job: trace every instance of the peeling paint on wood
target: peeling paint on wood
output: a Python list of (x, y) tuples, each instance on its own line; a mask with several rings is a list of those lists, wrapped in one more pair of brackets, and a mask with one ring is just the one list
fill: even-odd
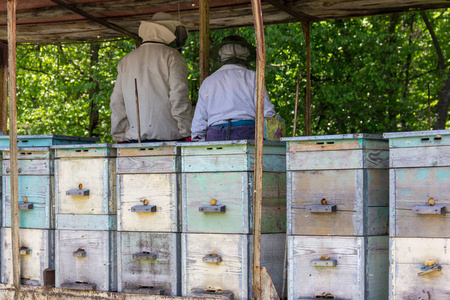
[[(179, 233), (161, 233), (139, 232), (118, 232), (118, 292), (142, 288), (164, 289), (163, 294), (175, 296), (181, 294), (181, 266), (180, 253), (181, 242)], [(154, 254), (156, 260), (138, 260), (133, 256), (140, 253), (149, 253)]]
[[(42, 286), (44, 282), (43, 279), (43, 271), (48, 268), (53, 268), (54, 252), (54, 230), (36, 229), (20, 229), (20, 248), (24, 250), (27, 249), (20, 258), (21, 273), (22, 285)], [(12, 262), (11, 239), (11, 228), (7, 228), (3, 227), (1, 231), (2, 244), (1, 245), (1, 277), (2, 283), (12, 284)]]
[[(192, 296), (192, 289), (220, 289), (233, 292), (235, 299), (251, 299), (251, 271), (252, 235), (230, 234), (206, 234), (182, 233), (182, 296)], [(285, 234), (261, 234), (261, 266), (266, 267), (279, 294), (281, 294), (283, 275), (283, 269), (285, 238)], [(216, 254), (220, 256), (222, 260), (220, 263), (207, 263), (202, 259), (208, 254)]]
[[(388, 293), (389, 253), (388, 236), (356, 237), (288, 236), (288, 299), (312, 299), (321, 294), (326, 293), (332, 294), (335, 299), (387, 299)], [(311, 260), (318, 259), (323, 256), (328, 256), (338, 261), (335, 267), (315, 267), (310, 264)]]

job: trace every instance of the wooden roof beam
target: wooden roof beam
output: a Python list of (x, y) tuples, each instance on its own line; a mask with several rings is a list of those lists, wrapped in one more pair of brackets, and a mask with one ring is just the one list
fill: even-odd
[(112, 23), (110, 23), (94, 16), (90, 14), (85, 11), (78, 8), (72, 5), (60, 0), (50, 0), (53, 2), (86, 18), (102, 25), (108, 28), (121, 33), (136, 40), (137, 42), (140, 39), (138, 35)]
[(297, 21), (302, 22), (311, 22), (320, 21), (320, 19), (316, 17), (303, 13), (304, 12), (295, 11), (290, 8), (278, 0), (264, 0), (264, 1), (269, 3), (275, 7), (287, 13), (296, 19)]

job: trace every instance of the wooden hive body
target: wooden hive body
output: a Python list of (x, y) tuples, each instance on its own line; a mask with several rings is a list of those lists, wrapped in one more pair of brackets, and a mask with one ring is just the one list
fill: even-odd
[(391, 265), (390, 284), (390, 299), (446, 299), (450, 296), (449, 279), (446, 269), (449, 265), (449, 257), (447, 249), (450, 236), (450, 219), (447, 213), (450, 208), (450, 130), (392, 133), (385, 134), (390, 144), (390, 244)]

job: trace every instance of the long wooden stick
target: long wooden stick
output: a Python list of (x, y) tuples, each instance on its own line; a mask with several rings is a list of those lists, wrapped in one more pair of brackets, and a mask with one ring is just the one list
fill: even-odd
[(297, 136), (296, 135), (297, 116), (298, 112), (298, 108), (299, 90), (299, 89), (300, 71), (299, 69), (297, 72), (296, 90), (295, 99), (295, 107), (294, 116), (293, 133), (293, 137)]
[(8, 98), (7, 74), (8, 56), (8, 45), (5, 43), (0, 43), (0, 102), (1, 100), (0, 107), (0, 131), (5, 135), (7, 134), (8, 102), (7, 98)]
[(140, 120), (140, 115), (139, 102), (138, 91), (137, 84), (137, 80), (135, 77), (135, 89), (136, 107), (137, 122), (138, 138), (138, 143), (141, 143), (141, 137)]
[(302, 26), (305, 40), (307, 55), (306, 54), (307, 62), (306, 60), (307, 76), (306, 98), (305, 100), (305, 136), (311, 136), (311, 52), (310, 41), (311, 23), (307, 22), (302, 24)]
[(209, 76), (209, 57), (210, 39), (209, 18), (210, 0), (199, 0), (199, 13), (200, 15), (199, 30), (200, 46), (199, 50), (200, 68), (200, 86), (205, 79)]
[(10, 169), (11, 209), (11, 234), (13, 278), (13, 282), (15, 290), (15, 299), (19, 299), (20, 289), (20, 263), (19, 248), (20, 244), (19, 229), (19, 220), (18, 189), (18, 160), (17, 137), (17, 115), (16, 92), (16, 0), (8, 0), (7, 4), (8, 12), (7, 16), (8, 34), (9, 84), (9, 113), (10, 130), (9, 134), (10, 148)]
[(253, 297), (258, 300), (261, 299), (261, 268), (260, 264), (261, 252), (261, 227), (262, 205), (262, 195), (263, 147), (264, 115), (264, 92), (265, 70), (265, 46), (262, 15), (261, 0), (251, 0), (254, 20), (255, 34), (257, 52), (256, 85), (256, 121), (255, 119), (256, 129), (255, 137), (256, 145), (255, 154), (254, 185), (255, 187), (253, 201), (253, 266), (252, 273)]

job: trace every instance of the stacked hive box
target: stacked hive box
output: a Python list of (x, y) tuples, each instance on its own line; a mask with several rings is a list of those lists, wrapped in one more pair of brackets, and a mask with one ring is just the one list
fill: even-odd
[(288, 274), (288, 299), (311, 299), (322, 298), (345, 299), (386, 299), (388, 292), (388, 238), (387, 234), (388, 216), (388, 144), (378, 136), (362, 134), (334, 136), (322, 136), (298, 138), (284, 138), (287, 143), (287, 187)]
[(55, 147), (55, 194), (56, 210), (55, 275), (56, 287), (71, 289), (111, 291), (116, 290), (116, 232), (117, 222), (116, 209), (115, 162), (116, 150), (107, 144), (91, 144), (93, 145), (63, 146)]
[[(54, 268), (54, 196), (53, 191), (54, 187), (53, 152), (49, 146), (60, 144), (74, 144), (89, 141), (95, 141), (95, 139), (88, 138), (47, 135), (38, 135), (34, 136), (18, 136), (18, 183), (19, 213), (21, 269), (22, 285), (37, 285), (52, 284), (51, 280), (46, 282), (44, 272)], [(3, 196), (2, 207), (3, 214), (2, 223), (2, 262), (1, 279), (3, 283), (12, 283), (11, 222), (10, 157), (9, 148), (2, 148), (3, 152)], [(9, 147), (9, 137), (0, 137), (0, 146)]]
[(180, 212), (179, 208), (180, 174), (180, 160), (179, 149), (175, 143), (152, 143), (143, 145), (118, 145), (117, 168), (118, 242), (118, 292), (173, 295), (179, 295), (181, 291), (180, 248)]
[[(218, 292), (224, 295), (234, 295), (234, 299), (251, 299), (252, 225), (254, 167), (254, 156), (255, 146), (253, 141), (235, 141), (231, 142), (212, 142), (185, 144), (181, 145), (182, 163), (182, 296), (210, 296)], [(277, 289), (281, 295), (283, 276), (283, 267), (285, 243), (286, 205), (285, 143), (266, 143), (264, 147), (263, 172), (263, 189), (261, 265), (267, 268)]]
[(450, 291), (449, 283), (450, 279), (450, 257), (448, 253), (450, 233), (450, 218), (446, 213), (450, 207), (450, 130), (437, 131), (390, 133), (384, 135), (389, 138), (390, 150), (390, 210), (391, 214), (390, 225), (391, 272), (390, 293), (390, 299), (449, 299)]

